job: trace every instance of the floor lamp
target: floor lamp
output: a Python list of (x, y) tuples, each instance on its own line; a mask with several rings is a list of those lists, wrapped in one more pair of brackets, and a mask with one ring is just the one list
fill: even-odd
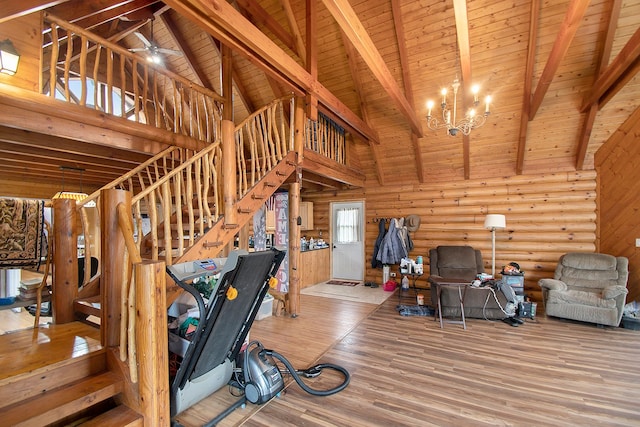
[(485, 219), (484, 226), (486, 229), (490, 229), (492, 234), (492, 276), (495, 280), (495, 229), (504, 229), (506, 226), (506, 222), (505, 215), (499, 214), (488, 214)]

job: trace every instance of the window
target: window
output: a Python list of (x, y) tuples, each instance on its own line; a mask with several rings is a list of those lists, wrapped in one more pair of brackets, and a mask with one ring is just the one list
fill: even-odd
[(360, 216), (358, 208), (347, 208), (343, 209), (336, 210), (337, 219), (336, 217), (337, 243), (354, 243), (360, 241), (359, 231), (360, 229)]

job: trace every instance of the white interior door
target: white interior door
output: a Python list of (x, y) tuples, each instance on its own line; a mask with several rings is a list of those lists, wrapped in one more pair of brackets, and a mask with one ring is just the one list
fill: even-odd
[(355, 280), (361, 281), (364, 277), (364, 263), (365, 259), (364, 248), (364, 202), (333, 202), (331, 206), (332, 236), (332, 278), (338, 279)]

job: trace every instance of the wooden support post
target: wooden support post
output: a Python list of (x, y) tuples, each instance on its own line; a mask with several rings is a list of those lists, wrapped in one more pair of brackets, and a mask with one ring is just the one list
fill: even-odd
[(238, 249), (247, 250), (249, 249), (249, 240), (250, 228), (248, 222), (246, 225), (241, 228), (238, 234), (239, 236), (239, 242)]
[(53, 323), (58, 324), (71, 322), (75, 320), (73, 304), (78, 295), (78, 279), (77, 234), (76, 226), (77, 222), (76, 200), (66, 199), (54, 199), (52, 204), (53, 208), (54, 238), (53, 265), (54, 264), (52, 281), (53, 293), (52, 299), (53, 317)]
[(224, 210), (224, 220), (226, 224), (236, 224), (236, 211), (235, 204), (237, 196), (237, 191), (236, 176), (237, 172), (236, 163), (236, 152), (234, 134), (235, 127), (233, 122), (229, 120), (223, 120), (221, 124), (222, 130), (222, 146), (223, 188)]
[[(300, 193), (302, 174), (301, 170), (297, 168), (295, 182), (290, 185), (289, 192), (289, 205), (290, 213), (289, 218), (290, 224), (289, 247), (289, 257), (290, 269), (289, 273), (290, 281), (288, 294), (289, 302), (289, 311), (292, 317), (296, 317), (299, 313), (300, 305), (300, 227), (298, 224), (298, 220), (300, 213)], [(294, 123), (294, 149), (298, 154), (297, 158), (299, 162), (303, 159), (304, 143), (304, 123), (305, 115), (303, 98), (297, 97), (295, 100)]]
[(300, 183), (298, 180), (290, 184), (289, 189), (289, 231), (289, 277), (290, 277), (288, 290), (289, 306), (290, 316), (295, 317), (299, 314), (300, 302), (300, 226), (298, 220), (300, 213)]
[(101, 245), (101, 254), (102, 258), (101, 267), (101, 335), (102, 345), (110, 347), (119, 345), (120, 326), (121, 316), (121, 294), (123, 290), (122, 272), (125, 267), (124, 262), (124, 256), (125, 244), (123, 235), (118, 223), (117, 205), (123, 202), (128, 212), (131, 212), (131, 193), (124, 190), (110, 189), (103, 189), (100, 194), (102, 211), (100, 217), (102, 234)]
[(166, 311), (166, 280), (165, 263), (161, 261), (149, 261), (134, 264), (136, 295), (136, 334), (140, 404), (140, 408), (145, 420), (145, 425), (153, 425), (164, 426), (170, 424), (168, 340), (168, 335)]

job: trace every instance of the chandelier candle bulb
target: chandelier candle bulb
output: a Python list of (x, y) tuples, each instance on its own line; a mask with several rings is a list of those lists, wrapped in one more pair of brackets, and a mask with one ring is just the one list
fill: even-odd
[[(434, 102), (430, 100), (427, 101), (427, 124), (430, 129), (434, 130), (445, 129), (448, 135), (454, 137), (459, 133), (465, 135), (469, 135), (471, 131), (484, 125), (489, 114), (491, 98), (490, 96), (485, 97), (485, 109), (484, 114), (481, 114), (474, 108), (479, 106), (479, 97), (480, 85), (475, 84), (469, 89), (471, 93), (462, 93), (463, 100), (467, 99), (471, 100), (471, 94), (473, 97), (473, 107), (464, 112), (464, 110), (458, 112), (458, 94), (461, 84), (457, 77), (456, 77), (450, 87), (453, 93), (451, 102), (447, 102), (447, 96), (449, 92), (446, 87), (441, 89), (441, 113), (438, 113), (433, 116), (433, 110)], [(465, 107), (465, 102), (461, 102), (461, 106)]]
[(431, 117), (431, 115), (432, 109), (434, 104), (433, 101), (429, 100), (428, 102), (427, 100), (427, 107), (428, 111), (427, 116), (430, 117)]

